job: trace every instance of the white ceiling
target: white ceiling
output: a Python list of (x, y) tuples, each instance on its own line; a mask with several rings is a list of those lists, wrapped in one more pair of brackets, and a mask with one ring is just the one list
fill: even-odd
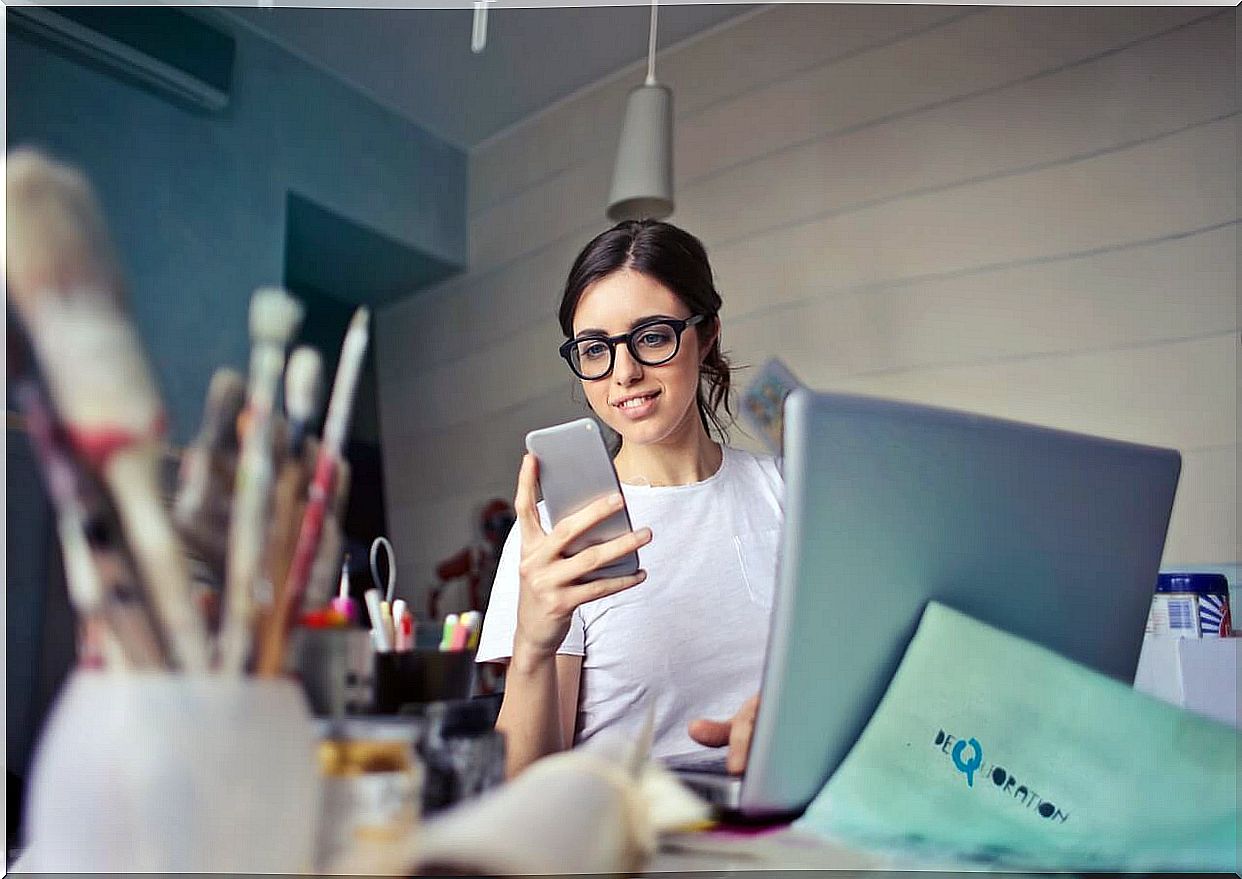
[[(646, 58), (651, 9), (648, 5), (541, 8), (491, 8), (488, 13), (487, 44), (484, 53), (475, 56), (470, 49), (473, 13), (470, 9), (230, 8), (225, 13), (351, 84), (426, 129), (467, 150), (576, 91)], [(659, 48), (671, 46), (755, 8), (744, 4), (661, 5), (658, 16)]]

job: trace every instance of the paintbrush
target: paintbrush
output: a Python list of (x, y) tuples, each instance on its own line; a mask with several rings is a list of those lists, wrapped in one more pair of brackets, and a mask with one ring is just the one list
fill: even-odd
[(30, 149), (9, 154), (6, 177), (7, 288), (29, 335), (52, 399), (75, 451), (106, 487), (114, 503), (125, 538), (176, 664), (186, 671), (206, 671), (209, 655), (205, 629), (192, 603), (186, 561), (162, 501), (159, 481), (164, 415), (156, 387), (145, 360), (139, 338), (122, 305), (120, 274), (100, 211), (85, 179), (75, 170), (53, 163)]
[(298, 347), (291, 353), (285, 373), (285, 404), (289, 430), (289, 455), (294, 458), (301, 458), (304, 441), (309, 432), (310, 424), (318, 414), (322, 384), (322, 357), (316, 349), (304, 345)]
[(148, 608), (133, 587), (132, 567), (112, 538), (113, 529), (106, 526), (109, 512), (66, 446), (47, 401), (33, 378), (20, 378), (16, 383), (13, 393), (21, 411), (56, 515), (56, 528), (61, 547), (69, 596), (84, 630), (103, 633), (99, 640), (107, 667), (119, 669), (150, 669), (166, 667), (167, 660)]
[(79, 662), (89, 668), (94, 659), (113, 669), (166, 668), (167, 657), (149, 608), (138, 589), (132, 562), (126, 554), (112, 508), (107, 503), (106, 495), (78, 462), (53, 412), (30, 356), (29, 343), (14, 321), (9, 323), (7, 361), (14, 399), (21, 414), (54, 511), (70, 600), (80, 621)]
[(245, 383), (240, 373), (230, 368), (220, 368), (213, 376), (210, 383), (199, 433), (183, 455), (178, 490), (173, 509), (174, 522), (187, 546), (204, 564), (217, 588), (224, 582), (227, 540), (238, 451), (236, 420), (245, 403)]
[[(274, 584), (283, 584), (291, 562), (314, 460), (307, 452), (313, 441), (308, 442), (309, 425), (318, 413), (322, 366), (322, 359), (315, 349), (303, 345), (291, 353), (285, 373), (285, 398), (288, 426), (288, 442), (287, 453), (280, 469), (273, 494), (273, 506), (265, 562), (269, 581)], [(272, 608), (260, 608), (264, 618), (263, 632)]]
[(289, 573), (277, 594), (271, 622), (262, 642), (257, 670), (260, 675), (272, 676), (280, 673), (288, 629), (297, 614), (320, 549), (321, 539), (346, 436), (358, 379), (367, 347), (369, 311), (363, 306), (356, 311), (346, 333), (325, 420), (323, 440), (319, 449)]
[(340, 458), (337, 463), (332, 490), (332, 500), (325, 515), (318, 551), (299, 606), (319, 607), (328, 603), (338, 583), (336, 578), (346, 545), (343, 524), (348, 504), (350, 485), (350, 466), (347, 460)]
[(303, 317), (303, 306), (279, 288), (261, 288), (253, 295), (250, 311), (250, 328), (252, 348), (247, 396), (248, 428), (243, 440), (237, 468), (230, 525), (224, 615), (218, 646), (220, 670), (227, 674), (241, 674), (252, 642), (263, 550), (268, 528), (268, 515), (273, 477), (273, 411), (285, 360), (285, 349)]

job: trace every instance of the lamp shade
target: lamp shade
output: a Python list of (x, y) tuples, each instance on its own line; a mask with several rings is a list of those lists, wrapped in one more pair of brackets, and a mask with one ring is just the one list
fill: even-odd
[(660, 219), (669, 216), (674, 209), (673, 195), (672, 94), (670, 88), (657, 84), (646, 84), (636, 88), (629, 94), (607, 208), (607, 216), (614, 221), (649, 218)]

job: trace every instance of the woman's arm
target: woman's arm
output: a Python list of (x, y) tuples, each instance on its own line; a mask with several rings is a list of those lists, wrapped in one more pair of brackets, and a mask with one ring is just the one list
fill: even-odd
[(572, 744), (575, 728), (582, 661), (582, 657), (562, 654), (551, 656), (524, 656), (518, 648), (508, 666), (504, 697), (496, 726), (506, 736), (506, 773), (511, 779), (540, 757), (566, 749)]
[(646, 544), (652, 538), (649, 528), (630, 532), (567, 557), (564, 552), (575, 539), (624, 505), (620, 494), (597, 500), (559, 522), (548, 532), (544, 532), (535, 503), (538, 467), (535, 457), (528, 455), (523, 460), (514, 504), (521, 541), (517, 617), (503, 703), (497, 726), (507, 736), (507, 772), (512, 777), (541, 756), (565, 749), (573, 742), (582, 658), (557, 654), (569, 630), (572, 616), (577, 606), (635, 586), (646, 578), (645, 572), (583, 583), (582, 576)]

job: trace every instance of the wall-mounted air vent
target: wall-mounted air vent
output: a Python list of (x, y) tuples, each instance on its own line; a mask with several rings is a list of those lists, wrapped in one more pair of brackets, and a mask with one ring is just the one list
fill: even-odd
[(192, 106), (216, 112), (228, 105), (235, 51), (234, 39), (228, 34), (185, 12), (165, 7), (76, 6), (68, 7), (8, 6), (9, 25), (124, 78), (135, 81)]

